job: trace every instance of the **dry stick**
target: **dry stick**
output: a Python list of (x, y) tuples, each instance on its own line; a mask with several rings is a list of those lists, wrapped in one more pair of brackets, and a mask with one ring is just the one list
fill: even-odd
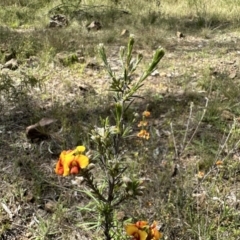
[(201, 231), (199, 223), (198, 226), (198, 234), (199, 240), (202, 240), (201, 235)]
[(180, 155), (178, 152), (175, 138), (174, 133), (172, 122), (170, 124), (171, 132), (173, 139), (174, 146), (175, 150), (175, 154), (178, 159), (179, 157), (179, 156), (183, 155), (184, 150), (188, 147), (197, 132), (202, 121), (206, 113), (206, 111), (208, 104), (209, 100), (206, 96), (205, 99), (206, 101), (205, 106), (203, 112), (196, 128), (187, 144), (185, 145), (186, 140), (188, 131), (189, 130), (190, 120), (192, 115), (193, 103), (191, 103), (190, 108), (190, 110), (187, 124), (183, 141), (181, 152)]
[[(232, 132), (235, 127), (235, 120), (234, 118), (234, 123), (233, 123), (229, 132), (225, 140), (224, 144), (220, 145), (219, 146), (218, 152), (216, 156), (216, 160), (217, 160), (225, 147), (229, 139), (232, 134)], [(230, 151), (231, 152), (234, 148)], [(229, 154), (228, 155), (229, 157)]]
[(190, 122), (190, 120), (192, 116), (193, 102), (191, 102), (190, 107), (189, 115), (186, 128), (184, 136), (182, 145), (181, 152), (182, 153), (185, 148), (185, 144), (187, 135), (188, 133)]
[(175, 138), (174, 133), (172, 122), (170, 124), (171, 132), (173, 140), (175, 152), (175, 158), (177, 159), (179, 157), (177, 147)]
[(192, 140), (197, 132), (202, 121), (206, 113), (206, 111), (208, 104), (209, 100), (206, 96), (205, 98), (206, 102), (205, 105), (202, 115), (195, 130), (192, 135), (190, 139), (186, 145), (183, 150), (184, 151), (192, 141)]

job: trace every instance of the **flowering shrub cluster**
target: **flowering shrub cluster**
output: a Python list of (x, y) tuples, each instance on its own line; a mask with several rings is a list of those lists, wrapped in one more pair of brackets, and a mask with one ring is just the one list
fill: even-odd
[(134, 224), (127, 224), (125, 227), (125, 228), (127, 235), (132, 236), (132, 240), (157, 240), (161, 238), (162, 237), (162, 233), (157, 230), (157, 223), (154, 221), (152, 225), (149, 225), (148, 222), (144, 221), (139, 221)]
[[(110, 89), (113, 93), (113, 99), (114, 101), (112, 113), (113, 117), (100, 120), (101, 127), (95, 126), (90, 132), (90, 140), (93, 146), (94, 160), (96, 164), (89, 163), (89, 158), (83, 154), (85, 150), (85, 146), (79, 146), (72, 150), (62, 151), (56, 166), (55, 171), (57, 175), (67, 176), (71, 174), (80, 174), (83, 179), (86, 195), (92, 198), (93, 208), (86, 208), (90, 211), (95, 210), (97, 216), (95, 226), (103, 230), (102, 234), (105, 236), (105, 240), (122, 239), (122, 230), (119, 231), (119, 225), (115, 217), (115, 213), (118, 207), (128, 200), (134, 199), (138, 196), (142, 196), (144, 188), (142, 179), (138, 179), (128, 170), (128, 166), (123, 155), (122, 150), (127, 148), (126, 138), (132, 137), (133, 125), (135, 119), (129, 120), (125, 119), (128, 110), (136, 97), (137, 90), (142, 87), (144, 81), (155, 69), (160, 60), (164, 56), (164, 52), (162, 48), (157, 49), (150, 64), (140, 77), (135, 81), (133, 74), (143, 57), (140, 53), (135, 60), (132, 56), (132, 51), (134, 42), (134, 38), (130, 37), (127, 49), (123, 47), (120, 48), (120, 58), (122, 65), (122, 73), (118, 78), (112, 70), (106, 55), (104, 46), (101, 43), (98, 50), (106, 70), (111, 78)], [(151, 225), (144, 221), (140, 221), (134, 224), (128, 224), (125, 232), (135, 240), (157, 240), (163, 235), (156, 229), (156, 221)], [(137, 133), (137, 137), (148, 140), (151, 136), (147, 130), (148, 124), (147, 118), (151, 115), (149, 111), (144, 111), (142, 115), (142, 119), (137, 126), (142, 129)], [(100, 179), (94, 175), (91, 165), (97, 166)]]
[(141, 129), (139, 133), (138, 132), (137, 137), (142, 138), (148, 140), (150, 138), (150, 134), (146, 129), (146, 128), (148, 125), (148, 121), (145, 119), (149, 117), (151, 113), (148, 111), (144, 111), (142, 115), (142, 120), (139, 122), (138, 127), (141, 127)]

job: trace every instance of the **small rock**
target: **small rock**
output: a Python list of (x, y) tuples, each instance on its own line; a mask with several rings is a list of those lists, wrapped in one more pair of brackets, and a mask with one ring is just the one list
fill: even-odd
[(151, 75), (152, 76), (159, 76), (160, 75), (158, 70), (156, 70), (152, 72)]
[(173, 77), (172, 73), (168, 73), (167, 72), (166, 77), (170, 78)]
[(84, 179), (82, 176), (80, 177), (75, 177), (75, 179), (71, 180), (71, 183), (74, 185), (78, 185), (79, 186), (83, 183)]
[(183, 33), (179, 31), (178, 30), (176, 34), (178, 38), (184, 38), (185, 37)]
[(89, 31), (92, 30), (96, 30), (97, 31), (101, 29), (102, 27), (101, 23), (98, 21), (94, 21), (92, 22), (87, 26), (87, 30)]

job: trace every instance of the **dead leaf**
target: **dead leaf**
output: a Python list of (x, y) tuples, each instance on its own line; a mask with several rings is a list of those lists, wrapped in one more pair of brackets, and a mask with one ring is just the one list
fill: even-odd
[(54, 131), (50, 129), (52, 128), (53, 130), (53, 126), (56, 121), (57, 121), (56, 119), (48, 118), (42, 118), (38, 123), (31, 125), (26, 128), (26, 134), (27, 138), (31, 140), (31, 142), (36, 142), (48, 139), (51, 137), (51, 133), (55, 132)]
[(3, 65), (3, 68), (7, 68), (12, 70), (16, 70), (18, 67), (19, 66), (18, 63), (17, 59), (12, 59), (8, 61)]
[(159, 76), (160, 75), (158, 70), (154, 70), (151, 74), (151, 76)]
[(9, 208), (5, 203), (1, 202), (2, 207), (9, 216), (10, 219), (14, 218), (12, 217), (14, 216)]
[(129, 30), (125, 29), (123, 29), (120, 35), (120, 36), (124, 37), (128, 37), (130, 34)]

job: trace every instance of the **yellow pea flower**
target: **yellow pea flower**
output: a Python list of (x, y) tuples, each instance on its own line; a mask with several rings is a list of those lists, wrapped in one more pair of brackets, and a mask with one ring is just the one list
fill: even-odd
[(133, 240), (146, 240), (148, 236), (147, 230), (149, 227), (147, 222), (143, 221), (140, 221), (135, 224), (129, 224), (125, 226), (125, 229), (128, 236), (132, 236), (133, 238)]
[(197, 175), (198, 178), (201, 179), (204, 177), (205, 173), (203, 171), (199, 171)]
[(157, 223), (158, 222), (154, 221), (150, 228), (151, 229), (150, 236), (151, 234), (150, 239), (155, 240), (156, 240), (160, 239), (163, 235), (162, 233), (157, 230)]
[(128, 236), (132, 236), (134, 238), (131, 240), (158, 240), (162, 237), (162, 233), (160, 233), (157, 229), (157, 225), (155, 220), (151, 226), (149, 226), (148, 222), (144, 221), (139, 221), (134, 224), (127, 224), (125, 227), (126, 232)]
[(80, 170), (87, 167), (89, 163), (89, 158), (81, 153), (85, 151), (85, 147), (83, 146), (79, 146), (74, 149), (75, 150), (62, 151), (62, 153), (61, 153), (55, 169), (56, 174), (66, 176), (70, 174), (78, 174)]
[(148, 122), (146, 121), (140, 121), (138, 125), (138, 127), (144, 127), (148, 125)]
[(148, 111), (144, 111), (142, 115), (145, 117), (148, 117), (152, 114)]
[(137, 137), (143, 138), (147, 140), (151, 137), (150, 136), (149, 132), (148, 132), (145, 130), (141, 130), (137, 135)]
[(219, 160), (215, 163), (217, 166), (222, 165), (223, 165), (223, 161), (222, 160)]

